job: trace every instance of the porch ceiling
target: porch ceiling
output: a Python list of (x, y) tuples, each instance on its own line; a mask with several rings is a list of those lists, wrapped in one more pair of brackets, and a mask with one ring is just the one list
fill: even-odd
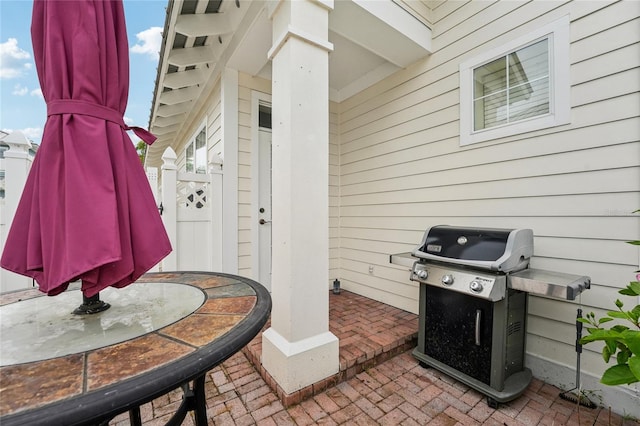
[[(162, 154), (167, 147), (177, 148), (175, 140), (189, 135), (181, 135), (182, 128), (189, 125), (187, 118), (192, 110), (203, 105), (207, 86), (213, 84), (224, 68), (232, 68), (253, 76), (271, 79), (271, 64), (266, 55), (271, 46), (271, 25), (264, 1), (232, 0), (169, 0), (154, 96), (150, 119), (150, 130), (159, 138), (147, 151), (147, 166), (160, 166)], [(336, 0), (329, 21), (329, 41), (335, 46), (329, 57), (329, 83), (331, 100), (339, 102), (379, 81), (393, 73), (428, 55), (431, 49), (431, 32), (423, 23), (392, 0)]]

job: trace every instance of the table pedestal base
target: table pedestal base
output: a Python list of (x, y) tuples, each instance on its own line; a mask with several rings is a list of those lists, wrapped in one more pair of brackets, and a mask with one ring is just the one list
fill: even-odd
[(107, 303), (101, 300), (100, 299), (99, 293), (91, 297), (87, 297), (83, 295), (83, 303), (75, 309), (72, 313), (76, 315), (83, 315), (96, 314), (104, 311), (110, 308), (110, 304)]

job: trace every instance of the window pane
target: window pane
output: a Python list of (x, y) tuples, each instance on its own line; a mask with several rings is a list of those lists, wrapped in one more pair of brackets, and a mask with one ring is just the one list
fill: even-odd
[(527, 84), (518, 86), (511, 91), (509, 102), (509, 121), (511, 122), (537, 116), (543, 115), (549, 113), (549, 78), (544, 78)]
[(207, 161), (206, 135), (204, 127), (201, 132), (197, 136), (195, 142), (195, 161), (196, 173), (206, 173)]
[(549, 113), (550, 107), (549, 50), (549, 40), (545, 39), (474, 69), (474, 130), (480, 130)]
[(506, 89), (506, 58), (502, 57), (478, 68), (474, 69), (474, 99), (477, 99), (483, 96), (489, 95), (497, 91)]
[(516, 85), (535, 80), (539, 78), (548, 78), (549, 74), (548, 43), (548, 39), (545, 39), (509, 55), (509, 86), (512, 87)]
[(263, 105), (259, 105), (259, 127), (267, 128), (271, 129), (272, 127), (272, 123), (271, 108), (267, 106)]
[(496, 126), (507, 122), (507, 93), (505, 91), (474, 101), (474, 130), (481, 130), (487, 128)]
[(550, 96), (549, 91), (549, 76), (548, 39), (544, 39), (509, 55), (509, 122), (520, 120), (549, 113)]
[(191, 143), (187, 146), (186, 153), (186, 161), (185, 168), (186, 172), (193, 172), (194, 170), (194, 147), (193, 143)]

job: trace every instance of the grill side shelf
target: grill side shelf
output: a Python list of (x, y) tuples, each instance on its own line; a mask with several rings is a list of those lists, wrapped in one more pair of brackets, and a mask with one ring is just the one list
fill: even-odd
[(574, 300), (578, 294), (590, 288), (590, 277), (586, 276), (581, 276), (552, 271), (530, 268), (509, 275), (508, 283), (508, 287), (517, 290), (519, 290), (533, 294), (568, 300)]
[(401, 266), (405, 266), (411, 269), (414, 263), (418, 259), (409, 252), (393, 254), (390, 255), (390, 263)]

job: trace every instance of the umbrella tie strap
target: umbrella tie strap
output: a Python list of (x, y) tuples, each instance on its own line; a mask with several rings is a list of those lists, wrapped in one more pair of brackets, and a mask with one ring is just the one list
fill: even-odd
[(90, 116), (112, 122), (117, 124), (125, 130), (131, 130), (146, 143), (150, 146), (157, 138), (148, 131), (140, 127), (134, 126), (127, 126), (124, 121), (122, 113), (114, 109), (102, 105), (80, 100), (68, 99), (61, 99), (59, 100), (53, 100), (47, 103), (47, 116), (66, 114), (74, 114)]

